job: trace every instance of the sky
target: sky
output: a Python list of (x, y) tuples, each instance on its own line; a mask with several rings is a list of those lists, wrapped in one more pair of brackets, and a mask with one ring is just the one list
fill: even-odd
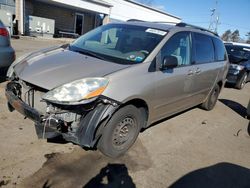
[[(181, 18), (183, 22), (184, 22), (204, 27), (208, 29), (211, 18), (211, 9), (216, 8), (216, 0), (153, 0), (149, 1), (145, 0), (145, 2), (149, 2), (154, 7), (165, 11), (168, 13), (172, 14)], [(232, 32), (237, 29), (240, 31), (240, 38), (246, 39), (247, 37), (245, 36), (247, 32), (250, 32), (250, 0), (217, 0), (217, 13), (219, 16), (218, 34), (221, 35), (227, 30), (230, 29)]]

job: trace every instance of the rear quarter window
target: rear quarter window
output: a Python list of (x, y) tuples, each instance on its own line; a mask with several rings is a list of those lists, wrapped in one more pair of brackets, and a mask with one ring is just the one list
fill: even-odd
[(225, 47), (223, 43), (220, 39), (214, 38), (213, 39), (215, 50), (215, 60), (218, 61), (223, 61), (227, 59), (227, 55)]
[(195, 59), (195, 63), (198, 64), (213, 62), (214, 62), (215, 56), (214, 52), (214, 48), (212, 40), (213, 39), (209, 36), (197, 33), (193, 33), (193, 38), (194, 40), (193, 45), (194, 43)]

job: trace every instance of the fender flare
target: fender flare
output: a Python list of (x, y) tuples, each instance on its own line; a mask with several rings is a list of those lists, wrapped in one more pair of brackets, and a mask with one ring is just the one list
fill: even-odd
[(84, 147), (93, 148), (101, 136), (100, 131), (98, 135), (97, 131), (100, 126), (104, 124), (105, 125), (112, 116), (115, 111), (119, 108), (119, 105), (115, 106), (114, 106), (110, 104), (106, 104), (100, 103), (94, 109), (90, 111), (80, 120), (79, 127), (76, 132), (73, 139), (67, 135), (64, 135), (65, 138)]

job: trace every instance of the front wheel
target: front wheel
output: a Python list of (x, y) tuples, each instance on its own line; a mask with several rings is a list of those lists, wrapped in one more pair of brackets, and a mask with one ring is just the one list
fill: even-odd
[(206, 110), (209, 111), (213, 109), (218, 99), (219, 94), (220, 92), (220, 88), (218, 84), (216, 84), (212, 90), (210, 94), (204, 103), (201, 104), (201, 107)]
[(236, 83), (235, 87), (238, 89), (243, 89), (247, 81), (248, 76), (246, 71), (242, 76), (240, 80)]
[(141, 113), (138, 108), (132, 105), (128, 105), (128, 106), (123, 107), (116, 112), (111, 118), (110, 120), (104, 128), (102, 134), (102, 136), (97, 145), (97, 147), (101, 152), (107, 156), (114, 158), (119, 156), (125, 153), (134, 143), (137, 137), (142, 126), (141, 126), (143, 121)]

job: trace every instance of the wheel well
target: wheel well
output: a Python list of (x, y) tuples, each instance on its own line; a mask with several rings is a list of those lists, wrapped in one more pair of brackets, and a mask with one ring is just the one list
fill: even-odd
[(133, 105), (139, 109), (140, 109), (140, 110), (145, 118), (145, 121), (143, 125), (143, 128), (147, 126), (148, 117), (149, 113), (148, 105), (147, 104), (144, 100), (140, 99), (133, 99), (129, 101), (128, 101), (121, 106), (121, 107), (124, 106), (129, 105)]
[[(133, 99), (131, 100), (126, 102), (119, 106), (120, 107), (116, 109), (116, 111), (123, 107), (127, 105), (133, 105), (139, 109), (144, 117), (145, 121), (144, 120), (142, 127), (140, 128), (146, 128), (148, 119), (148, 116), (149, 112), (147, 103), (144, 100), (140, 99)], [(100, 139), (102, 134), (101, 132), (102, 130), (105, 126), (107, 122), (105, 122), (105, 119), (104, 121), (100, 123), (100, 124), (97, 128), (95, 134), (95, 136), (94, 136), (96, 140), (94, 144), (93, 148), (96, 148), (98, 143)], [(104, 122), (106, 123), (103, 123)]]

